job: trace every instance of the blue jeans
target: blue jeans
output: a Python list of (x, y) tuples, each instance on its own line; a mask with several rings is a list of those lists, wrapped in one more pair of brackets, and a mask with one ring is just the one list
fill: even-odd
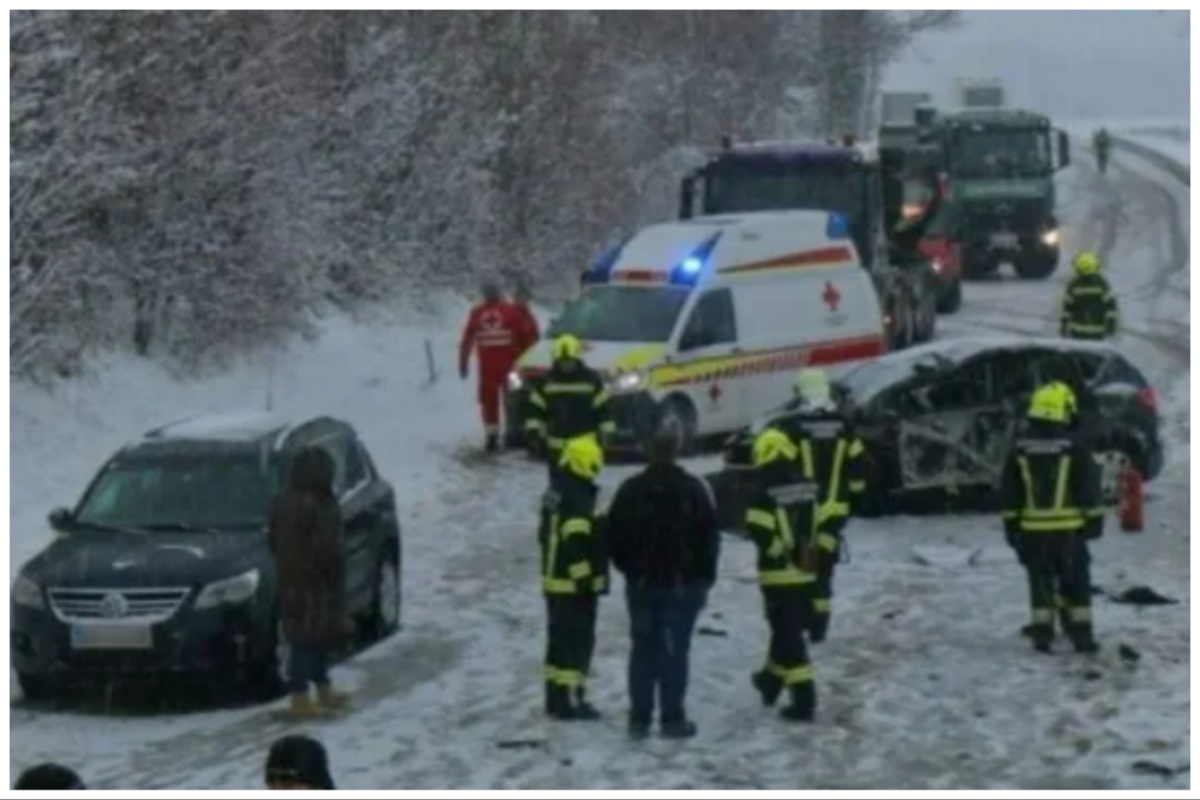
[(310, 684), (321, 687), (331, 684), (328, 676), (329, 656), (328, 648), (311, 646), (291, 645), (287, 666), (289, 688), (292, 693), (300, 694), (308, 691)]
[(684, 703), (688, 681), (690, 644), (697, 617), (706, 603), (708, 585), (698, 584), (669, 589), (627, 585), (626, 596), (631, 625), (632, 649), (630, 657), (628, 679), (631, 704), (631, 722), (648, 724), (654, 716), (656, 689), (661, 721), (667, 723), (683, 721), (686, 717)]

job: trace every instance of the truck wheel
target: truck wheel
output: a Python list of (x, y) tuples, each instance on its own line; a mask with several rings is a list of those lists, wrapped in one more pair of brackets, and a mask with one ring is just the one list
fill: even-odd
[(987, 279), (995, 274), (1000, 266), (1000, 262), (987, 253), (979, 253), (973, 254), (964, 252), (962, 259), (962, 274), (964, 279), (977, 280)]
[(938, 312), (944, 314), (952, 314), (958, 311), (962, 303), (962, 284), (961, 280), (955, 280), (950, 289), (938, 298), (937, 307)]
[(681, 456), (689, 455), (694, 451), (696, 434), (696, 413), (690, 401), (683, 397), (674, 396), (668, 398), (660, 405), (656, 433), (669, 428), (675, 432), (677, 453)]
[(1020, 278), (1026, 280), (1044, 280), (1054, 273), (1058, 265), (1057, 253), (1053, 255), (1039, 254), (1030, 254), (1017, 259), (1014, 265), (1014, 269)]

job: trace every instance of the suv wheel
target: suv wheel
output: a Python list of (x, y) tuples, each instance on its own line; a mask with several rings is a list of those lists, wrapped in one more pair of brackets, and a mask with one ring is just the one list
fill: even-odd
[(396, 631), (400, 626), (401, 588), (398, 559), (390, 553), (386, 553), (384, 558), (380, 561), (376, 571), (374, 595), (367, 628), (367, 635), (370, 641), (379, 641)]

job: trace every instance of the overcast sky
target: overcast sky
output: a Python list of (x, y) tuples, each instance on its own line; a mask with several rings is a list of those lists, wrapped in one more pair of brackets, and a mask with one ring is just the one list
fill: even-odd
[(885, 88), (931, 90), (941, 103), (948, 102), (955, 76), (975, 77), (994, 76), (1003, 80), (1011, 103), (1068, 117), (1086, 119), (1155, 117), (1190, 118), (1188, 12), (1097, 11), (965, 11), (960, 29), (924, 36), (888, 71)]

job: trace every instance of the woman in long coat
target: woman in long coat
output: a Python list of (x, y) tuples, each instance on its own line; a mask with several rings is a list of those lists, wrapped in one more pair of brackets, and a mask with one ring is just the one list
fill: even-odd
[[(333, 690), (328, 675), (331, 654), (354, 628), (346, 615), (346, 590), (344, 534), (339, 504), (333, 493), (334, 462), (328, 452), (316, 446), (298, 450), (290, 467), (287, 489), (275, 499), (271, 510), (268, 534), (276, 565), (279, 613), (284, 635), (290, 649), (288, 672), (292, 715), (307, 719), (322, 711), (344, 706), (347, 697)], [(310, 684), (316, 688), (317, 705), (309, 694)]]

